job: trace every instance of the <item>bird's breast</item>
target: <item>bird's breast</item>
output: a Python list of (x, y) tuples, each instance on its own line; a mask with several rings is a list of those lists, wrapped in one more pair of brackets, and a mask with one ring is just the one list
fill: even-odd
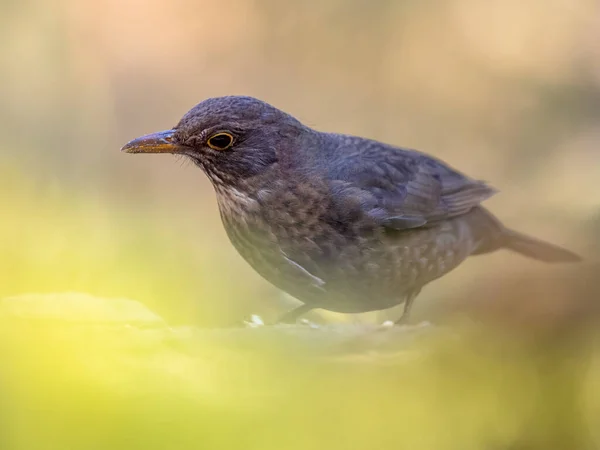
[(269, 225), (264, 219), (264, 215), (261, 206), (254, 196), (237, 188), (222, 188), (217, 190), (217, 200), (222, 221), (226, 232), (231, 242), (243, 258), (257, 270), (262, 266), (272, 265), (278, 252), (276, 242)]

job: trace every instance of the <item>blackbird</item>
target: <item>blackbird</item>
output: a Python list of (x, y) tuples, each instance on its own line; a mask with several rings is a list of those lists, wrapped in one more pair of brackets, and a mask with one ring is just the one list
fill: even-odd
[(174, 128), (134, 139), (121, 149), (128, 153), (167, 153), (184, 155), (201, 168), (213, 184), (221, 217), (229, 239), (244, 259), (267, 280), (304, 303), (282, 317), (281, 322), (292, 322), (314, 307), (347, 314), (386, 309), (404, 303), (404, 312), (396, 324), (408, 321), (413, 302), (423, 286), (451, 271), (469, 256), (487, 253), (504, 248), (544, 262), (573, 262), (581, 259), (572, 252), (506, 228), (479, 204), (497, 192), (484, 182), (470, 178), (441, 161), (423, 153), (355, 136), (315, 131), (290, 115), (258, 99), (244, 96), (228, 96), (204, 100), (186, 113)]

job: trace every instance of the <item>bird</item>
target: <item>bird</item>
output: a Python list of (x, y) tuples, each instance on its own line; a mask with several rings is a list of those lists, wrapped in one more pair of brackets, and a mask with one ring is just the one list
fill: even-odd
[(121, 150), (127, 153), (166, 153), (185, 156), (204, 172), (213, 185), (221, 218), (228, 238), (246, 262), (267, 281), (301, 301), (302, 305), (282, 315), (279, 322), (293, 323), (304, 314), (316, 308), (342, 313), (359, 313), (382, 310), (404, 304), (403, 312), (395, 324), (408, 324), (415, 299), (424, 286), (448, 273), (470, 256), (508, 249), (534, 259), (550, 263), (581, 261), (580, 256), (568, 250), (508, 228), (480, 204), (498, 191), (485, 182), (465, 175), (439, 159), (422, 152), (356, 136), (319, 131), (305, 125), (293, 116), (255, 97), (231, 95), (203, 100), (186, 113), (174, 128), (143, 136), (128, 142)]

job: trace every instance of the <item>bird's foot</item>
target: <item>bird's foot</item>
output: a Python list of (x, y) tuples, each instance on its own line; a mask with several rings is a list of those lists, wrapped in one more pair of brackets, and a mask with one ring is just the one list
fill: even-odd
[[(401, 326), (405, 326), (410, 324), (410, 316), (406, 314), (403, 314), (401, 317), (394, 322), (392, 322), (392, 325)], [(388, 321), (386, 322), (390, 322), (392, 321)]]
[(281, 324), (281, 323), (286, 324), (296, 324), (300, 316), (313, 309), (315, 306), (304, 304), (286, 313), (278, 319), (276, 323)]

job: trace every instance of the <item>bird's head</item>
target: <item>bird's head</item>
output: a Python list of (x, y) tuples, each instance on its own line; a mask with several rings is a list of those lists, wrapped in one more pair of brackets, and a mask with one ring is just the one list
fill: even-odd
[(233, 184), (262, 173), (278, 161), (279, 155), (297, 139), (307, 128), (291, 116), (264, 102), (254, 98), (241, 96), (228, 96), (207, 99), (197, 105), (184, 115), (177, 125), (172, 129), (151, 134), (130, 141), (121, 150), (128, 153), (168, 153), (186, 156), (203, 169), (214, 184)]

